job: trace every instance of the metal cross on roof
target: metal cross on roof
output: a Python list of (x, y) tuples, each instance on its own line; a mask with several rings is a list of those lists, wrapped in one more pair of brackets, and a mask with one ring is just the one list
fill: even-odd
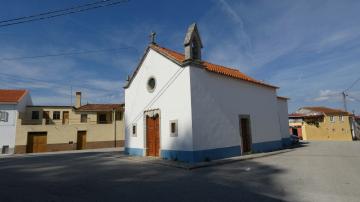
[(156, 44), (155, 43), (156, 32), (151, 32), (150, 36), (150, 40), (152, 44)]

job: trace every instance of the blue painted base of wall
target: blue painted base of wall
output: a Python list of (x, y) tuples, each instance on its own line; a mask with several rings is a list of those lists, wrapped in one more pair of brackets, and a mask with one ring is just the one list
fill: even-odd
[[(161, 150), (160, 155), (162, 158), (172, 160), (191, 163), (195, 163), (199, 162), (208, 161), (226, 158), (237, 156), (241, 155), (241, 150), (240, 146), (234, 146), (230, 147), (212, 149), (193, 151), (168, 150)], [(252, 152), (266, 152), (278, 150), (282, 149), (286, 145), (290, 143), (290, 138), (284, 138), (281, 140), (256, 143), (252, 143)], [(144, 149), (138, 148), (125, 148), (125, 154), (136, 156), (144, 156)]]
[(240, 146), (234, 146), (232, 147), (220, 148), (205, 150), (193, 151), (189, 151), (167, 150), (161, 150), (161, 156), (162, 158), (167, 159), (185, 162), (192, 163), (214, 160), (219, 159), (232, 157), (241, 155), (241, 151)]
[(288, 138), (282, 138), (282, 142), (284, 148), (285, 147), (291, 146), (291, 138), (290, 137)]
[(125, 154), (131, 155), (134, 156), (143, 156), (143, 149), (139, 148), (131, 148), (125, 147)]
[(280, 140), (276, 141), (270, 141), (266, 142), (254, 143), (252, 145), (252, 151), (255, 152), (268, 152), (278, 150), (283, 148), (282, 141), (283, 140)]

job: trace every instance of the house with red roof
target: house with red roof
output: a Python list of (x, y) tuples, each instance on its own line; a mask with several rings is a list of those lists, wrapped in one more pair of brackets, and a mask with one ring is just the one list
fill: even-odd
[(27, 90), (0, 89), (0, 144), (1, 154), (8, 154), (14, 152), (17, 123), (17, 119), (20, 114), (25, 112), (26, 106), (32, 104), (31, 96)]
[(124, 123), (123, 118), (124, 104), (82, 104), (82, 96), (81, 92), (76, 92), (75, 97), (75, 102), (74, 106), (70, 105), (27, 105), (25, 111), (19, 117), (17, 121), (17, 125), (15, 143), (15, 153), (27, 153), (50, 152), (70, 150), (93, 149), (99, 148), (122, 147), (124, 144)]
[(279, 87), (254, 79), (235, 68), (231, 68), (209, 62), (202, 59), (202, 52), (203, 44), (196, 24), (191, 24), (185, 36), (183, 53), (178, 52), (161, 46), (155, 42), (153, 33), (152, 40), (132, 75), (128, 77), (125, 87), (125, 152), (131, 155), (154, 156), (192, 163), (246, 154), (252, 152), (262, 152), (280, 149), (289, 143), (287, 98), (278, 96), (277, 91)]
[(321, 106), (316, 106), (312, 107), (303, 107), (299, 108), (296, 112), (289, 114), (289, 129), (291, 134), (296, 135), (301, 139), (306, 140), (318, 140), (341, 141), (352, 141), (355, 137), (352, 114), (343, 110), (339, 109), (335, 109), (327, 107)]

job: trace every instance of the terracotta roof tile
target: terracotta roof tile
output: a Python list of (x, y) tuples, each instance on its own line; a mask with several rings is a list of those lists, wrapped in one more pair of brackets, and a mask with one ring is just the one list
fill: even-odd
[(310, 114), (310, 115), (298, 113), (292, 113), (287, 116), (290, 118), (301, 118), (305, 117), (309, 118), (314, 117), (323, 117), (323, 115), (316, 115)]
[[(207, 70), (211, 72), (234, 78), (239, 79), (264, 86), (274, 88), (278, 88), (278, 87), (271, 85), (265, 83), (252, 78), (248, 76), (236, 69), (223, 66), (215, 64), (205, 61), (200, 61), (201, 65)], [(153, 44), (149, 46), (151, 47), (151, 48), (157, 51), (180, 64), (185, 62), (185, 56), (182, 54), (172, 50)]]
[(123, 109), (124, 105), (122, 104), (87, 104), (82, 106), (77, 109), (79, 111), (113, 111), (111, 110), (116, 109), (118, 110)]
[(318, 112), (321, 112), (327, 115), (349, 115), (351, 114), (347, 112), (339, 109), (335, 109), (321, 106), (317, 106), (315, 107), (303, 107), (303, 109), (306, 109)]
[(277, 96), (278, 99), (289, 100), (290, 98), (282, 96)]
[(3, 103), (17, 103), (25, 96), (28, 91), (26, 90), (14, 90), (0, 89), (0, 102)]

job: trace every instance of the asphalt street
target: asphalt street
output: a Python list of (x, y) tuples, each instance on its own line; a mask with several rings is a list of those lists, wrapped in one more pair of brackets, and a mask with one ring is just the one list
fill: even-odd
[(288, 152), (266, 157), (191, 170), (187, 170), (150, 163), (146, 161), (135, 161), (118, 151), (51, 154), (43, 155), (27, 155), (15, 157), (0, 158), (0, 201), (360, 201), (360, 142), (310, 142)]

